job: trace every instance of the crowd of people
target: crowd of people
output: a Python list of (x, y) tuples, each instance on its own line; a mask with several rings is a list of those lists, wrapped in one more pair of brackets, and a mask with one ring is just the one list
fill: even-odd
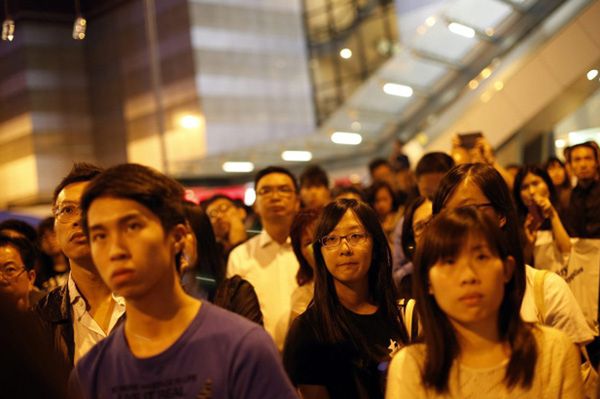
[[(456, 138), (451, 154), (436, 152), (424, 154), (413, 169), (399, 146), (389, 159), (375, 158), (369, 165), (371, 184), (331, 187), (327, 172), (317, 165), (308, 166), (298, 179), (286, 168), (272, 165), (255, 173), (256, 202), (251, 209), (238, 200), (219, 193), (197, 204), (186, 199), (181, 184), (147, 166), (126, 163), (105, 169), (86, 163), (75, 163), (53, 192), (52, 215), (35, 228), (16, 219), (0, 223), (0, 313), (4, 324), (3, 390), (14, 397), (133, 398), (575, 398), (596, 397), (600, 341), (598, 334), (600, 240), (600, 150), (594, 141), (573, 145), (564, 152), (566, 163), (553, 156), (544, 164), (502, 168), (484, 137), (467, 147)], [(576, 258), (580, 269), (572, 270)]]

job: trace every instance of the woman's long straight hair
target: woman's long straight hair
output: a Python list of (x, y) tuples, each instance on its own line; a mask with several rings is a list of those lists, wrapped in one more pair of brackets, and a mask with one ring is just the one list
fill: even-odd
[(377, 218), (375, 211), (366, 204), (352, 199), (340, 199), (330, 203), (324, 208), (315, 233), (314, 252), (316, 264), (315, 277), (315, 291), (312, 305), (315, 309), (316, 320), (311, 320), (319, 337), (324, 343), (335, 344), (350, 344), (360, 354), (366, 354), (370, 357), (372, 353), (363, 336), (354, 330), (337, 295), (333, 278), (326, 266), (322, 253), (321, 239), (330, 233), (348, 211), (354, 213), (369, 235), (373, 244), (372, 259), (368, 273), (368, 284), (370, 297), (389, 322), (398, 332), (403, 344), (408, 343), (408, 337), (396, 303), (396, 291), (391, 278), (392, 270), (391, 254), (385, 234)]

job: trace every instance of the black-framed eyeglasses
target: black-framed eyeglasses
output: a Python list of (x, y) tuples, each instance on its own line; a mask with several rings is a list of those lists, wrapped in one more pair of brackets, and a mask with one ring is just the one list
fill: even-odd
[(292, 196), (295, 192), (294, 188), (287, 185), (283, 185), (281, 186), (264, 186), (257, 190), (257, 195), (262, 196), (270, 196), (277, 193), (283, 197), (288, 197)]
[(73, 203), (66, 203), (68, 204), (61, 205), (55, 208), (54, 215), (57, 221), (64, 224), (72, 222), (79, 218), (80, 218), (82, 211), (79, 204)]
[(484, 210), (486, 208), (490, 208), (495, 209), (492, 203), (483, 203), (479, 204), (471, 204), (460, 206), (459, 209), (466, 208), (474, 208), (480, 211)]
[(26, 271), (27, 270), (23, 267), (19, 268), (10, 265), (5, 267), (0, 267), (0, 275), (4, 280), (8, 281), (17, 279), (22, 273)]
[(224, 214), (231, 209), (232, 205), (230, 204), (223, 203), (219, 205), (214, 207), (209, 211), (207, 213), (208, 216), (213, 219), (220, 215), (220, 214)]
[(366, 241), (369, 236), (367, 233), (352, 233), (347, 235), (342, 236), (338, 235), (329, 235), (322, 238), (320, 240), (322, 247), (329, 249), (337, 248), (341, 243), (343, 239), (351, 246), (356, 246), (362, 244)]
[(420, 237), (425, 231), (427, 227), (431, 222), (432, 220), (432, 216), (431, 216), (426, 219), (420, 221), (414, 224), (413, 229), (413, 233), (414, 237)]

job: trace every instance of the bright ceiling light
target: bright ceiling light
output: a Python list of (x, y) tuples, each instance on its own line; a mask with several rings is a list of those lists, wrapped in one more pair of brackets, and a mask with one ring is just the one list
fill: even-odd
[(188, 129), (192, 129), (199, 128), (201, 123), (200, 119), (198, 116), (192, 115), (183, 115), (179, 120), (179, 125), (183, 128)]
[(429, 27), (430, 27), (434, 26), (436, 22), (436, 18), (434, 16), (430, 16), (425, 20), (425, 24)]
[(85, 39), (86, 33), (87, 23), (86, 19), (81, 16), (78, 16), (75, 21), (73, 27), (72, 35), (73, 39), (77, 40), (81, 40)]
[(592, 80), (596, 78), (598, 76), (599, 72), (597, 69), (593, 69), (589, 71), (588, 71), (587, 75), (587, 79), (591, 81)]
[(489, 67), (485, 67), (480, 73), (480, 74), (483, 79), (487, 79), (490, 75), (491, 76), (492, 71)]
[(558, 139), (556, 140), (555, 141), (555, 147), (561, 149), (566, 147), (566, 141), (563, 139)]
[(12, 18), (7, 17), (3, 22), (2, 27), (2, 35), (1, 37), (3, 41), (12, 41), (14, 38), (15, 25), (14, 20), (10, 19)]
[(336, 131), (331, 136), (331, 141), (337, 144), (352, 145), (359, 145), (362, 141), (362, 137), (360, 134), (356, 133)]
[(413, 90), (411, 87), (404, 85), (392, 83), (386, 83), (383, 87), (383, 91), (387, 94), (395, 96), (406, 97), (411, 97), (413, 94)]
[(453, 22), (448, 25), (448, 29), (453, 33), (467, 38), (473, 38), (475, 35), (475, 30), (472, 28), (465, 25), (454, 22)]
[(282, 159), (286, 161), (305, 162), (309, 162), (312, 158), (312, 153), (309, 151), (295, 151), (289, 150), (287, 151), (283, 151), (281, 155)]
[(347, 59), (351, 58), (352, 56), (352, 51), (348, 48), (342, 48), (339, 53), (342, 58)]
[(471, 80), (468, 85), (471, 90), (474, 90), (478, 88), (479, 84), (480, 83), (476, 80)]
[(254, 170), (254, 164), (251, 162), (226, 162), (222, 165), (222, 169), (226, 172), (231, 173), (245, 173), (250, 172)]

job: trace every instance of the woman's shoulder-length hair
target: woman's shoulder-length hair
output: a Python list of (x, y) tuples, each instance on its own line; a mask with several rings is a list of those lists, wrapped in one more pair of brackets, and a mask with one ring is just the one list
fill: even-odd
[[(441, 393), (448, 391), (448, 382), (452, 365), (460, 353), (457, 337), (448, 316), (443, 312), (430, 291), (429, 270), (441, 259), (458, 255), (470, 237), (479, 237), (484, 240), (493, 254), (505, 262), (511, 254), (510, 245), (505, 234), (502, 234), (497, 220), (473, 207), (465, 207), (452, 210), (445, 210), (436, 215), (428, 227), (415, 255), (415, 268), (414, 285), (417, 307), (423, 325), (423, 336), (427, 349), (422, 378), (424, 385)], [(537, 354), (535, 341), (530, 326), (519, 317), (522, 295), (518, 282), (518, 275), (514, 272), (506, 285), (498, 316), (498, 331), (500, 339), (510, 344), (511, 355), (504, 379), (505, 384), (509, 387), (520, 385), (526, 387), (531, 386)], [(515, 270), (524, 268), (522, 261), (513, 258), (516, 263)]]

